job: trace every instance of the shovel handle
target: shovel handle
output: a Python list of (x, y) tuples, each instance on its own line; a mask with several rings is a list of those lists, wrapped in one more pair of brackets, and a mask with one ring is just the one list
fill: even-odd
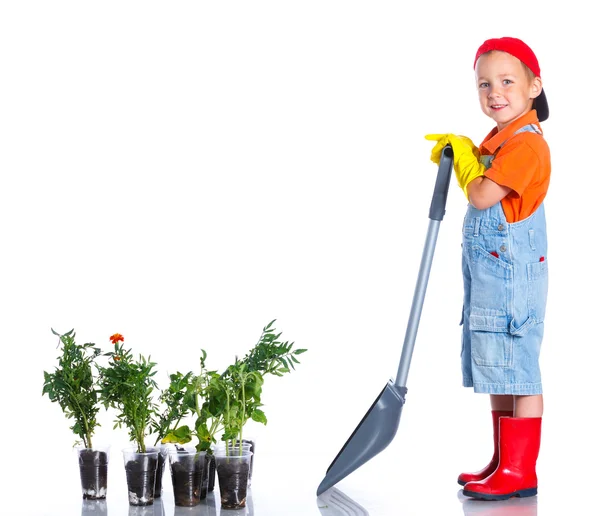
[(450, 179), (453, 166), (453, 154), (451, 146), (447, 144), (442, 152), (429, 216), (430, 220), (413, 299), (397, 375), (395, 383), (396, 387), (405, 387), (416, 338), (425, 295), (433, 258), (439, 227), (445, 213), (445, 208)]
[(442, 221), (444, 216), (448, 192), (453, 163), (453, 153), (451, 145), (446, 145), (442, 151), (438, 172), (435, 185), (429, 213), (429, 218), (432, 220)]

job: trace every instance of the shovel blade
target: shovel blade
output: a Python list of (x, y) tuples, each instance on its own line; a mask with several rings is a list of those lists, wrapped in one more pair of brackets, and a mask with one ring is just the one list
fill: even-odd
[(398, 387), (389, 380), (386, 385), (329, 467), (325, 476), (317, 490), (317, 496), (322, 494), (376, 455), (388, 446), (393, 439), (397, 431), (403, 406), (405, 401), (406, 387)]

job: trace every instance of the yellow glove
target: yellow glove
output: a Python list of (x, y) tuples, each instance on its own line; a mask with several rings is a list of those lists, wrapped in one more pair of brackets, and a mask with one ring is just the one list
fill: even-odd
[(470, 139), (464, 136), (451, 134), (430, 134), (425, 136), (426, 140), (437, 141), (432, 151), (431, 160), (438, 165), (441, 158), (441, 153), (444, 147), (448, 144), (452, 146), (454, 157), (454, 169), (459, 185), (463, 191), (468, 201), (468, 194), (467, 187), (470, 182), (477, 177), (484, 176), (485, 166), (479, 162), (480, 154), (478, 149)]

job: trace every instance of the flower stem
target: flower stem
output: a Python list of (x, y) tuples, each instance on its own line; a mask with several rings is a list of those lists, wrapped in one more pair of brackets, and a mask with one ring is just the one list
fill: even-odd
[(245, 419), (245, 402), (246, 404), (245, 397), (245, 375), (241, 374), (242, 398), (242, 418), (240, 427), (239, 442), (239, 456), (242, 456), (243, 431), (243, 427)]

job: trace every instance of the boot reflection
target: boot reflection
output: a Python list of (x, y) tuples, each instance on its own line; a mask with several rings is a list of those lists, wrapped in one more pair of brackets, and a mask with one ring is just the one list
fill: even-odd
[(464, 516), (537, 516), (538, 496), (522, 498), (517, 497), (506, 500), (498, 501), (491, 501), (477, 500), (464, 496), (461, 489), (458, 494), (459, 499), (463, 505)]
[(333, 487), (321, 494), (317, 499), (317, 504), (322, 515), (333, 516), (370, 516), (367, 510), (337, 488)]

